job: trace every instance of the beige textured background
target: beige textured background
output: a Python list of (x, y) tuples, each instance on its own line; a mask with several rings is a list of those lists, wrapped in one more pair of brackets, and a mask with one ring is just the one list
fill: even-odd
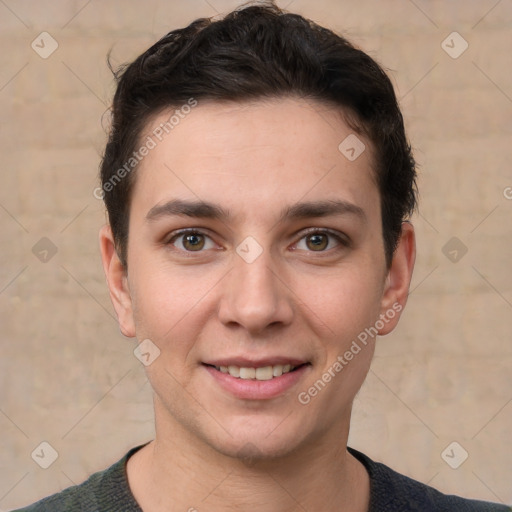
[[(447, 492), (512, 504), (512, 268), (512, 154), (512, 1), (346, 0), (283, 0), (278, 3), (348, 36), (388, 68), (396, 86), (420, 169), (421, 213), (414, 218), (418, 239), (418, 256), (410, 301), (398, 330), (379, 341), (371, 373), (356, 400), (350, 444), (399, 471)], [(119, 459), (128, 448), (153, 438), (151, 394), (142, 367), (133, 355), (134, 343), (119, 334), (100, 265), (97, 232), (104, 219), (102, 203), (93, 197), (99, 159), (106, 138), (100, 122), (114, 89), (104, 56), (112, 46), (115, 63), (130, 60), (167, 32), (200, 17), (228, 11), (241, 2), (222, 0), (106, 0), (54, 1), (0, 0), (0, 110), (1, 114), (0, 271), (1, 354), (0, 363), (0, 510), (16, 508), (75, 483)], [(30, 456), (42, 441), (52, 444), (59, 456), (48, 469), (42, 469)], [(451, 469), (440, 454), (455, 440), (470, 454), (458, 469)], [(60, 45), (48, 59), (41, 58), (30, 46), (46, 30)], [(462, 55), (453, 59), (441, 45), (454, 30), (470, 45)], [(461, 39), (447, 39), (452, 53), (461, 50)], [(58, 248), (53, 256), (47, 241), (32, 249), (45, 236)], [(460, 247), (444, 246), (454, 236)], [(455, 448), (452, 460), (460, 458), (460, 448)], [(462, 243), (468, 250), (460, 259)]]

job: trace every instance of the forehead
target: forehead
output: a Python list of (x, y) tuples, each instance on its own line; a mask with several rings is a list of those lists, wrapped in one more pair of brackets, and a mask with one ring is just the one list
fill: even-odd
[(243, 218), (251, 215), (269, 219), (281, 213), (287, 205), (295, 204), (300, 200), (342, 200), (357, 205), (369, 215), (378, 214), (379, 194), (374, 180), (372, 143), (349, 127), (339, 109), (310, 100), (288, 98), (239, 103), (231, 102), (199, 102), (192, 108), (168, 110), (153, 118), (142, 135), (141, 141), (151, 141), (152, 148), (138, 166), (132, 198), (132, 204), (148, 211), (156, 205), (177, 198), (214, 202)]

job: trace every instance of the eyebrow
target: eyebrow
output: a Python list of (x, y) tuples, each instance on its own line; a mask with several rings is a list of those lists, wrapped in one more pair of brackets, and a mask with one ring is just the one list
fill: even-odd
[[(318, 201), (302, 202), (285, 207), (280, 214), (279, 223), (288, 220), (296, 220), (317, 217), (322, 217), (338, 215), (353, 215), (366, 223), (367, 217), (362, 208), (352, 203), (342, 200), (322, 200)], [(225, 209), (218, 205), (203, 201), (192, 201), (177, 199), (172, 199), (161, 205), (156, 205), (150, 209), (146, 216), (146, 221), (154, 221), (163, 217), (174, 216), (185, 216), (195, 218), (205, 218), (217, 220), (228, 220), (233, 217), (230, 211)]]

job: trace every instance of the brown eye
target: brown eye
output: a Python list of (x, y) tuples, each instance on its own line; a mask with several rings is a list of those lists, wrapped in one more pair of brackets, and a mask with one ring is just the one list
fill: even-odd
[(193, 230), (187, 230), (176, 233), (167, 243), (174, 246), (181, 251), (190, 252), (201, 252), (207, 249), (211, 249), (215, 247), (214, 242), (206, 234)]
[(195, 251), (200, 250), (205, 246), (204, 236), (200, 234), (188, 234), (183, 236), (183, 245), (185, 249)]
[(328, 245), (328, 236), (325, 234), (321, 234), (315, 233), (317, 234), (308, 235), (306, 238), (306, 243), (309, 248), (314, 251), (323, 251)]
[(296, 248), (310, 252), (329, 252), (346, 248), (350, 246), (350, 241), (341, 233), (333, 232), (325, 230), (321, 230), (317, 228), (304, 235), (297, 244)]

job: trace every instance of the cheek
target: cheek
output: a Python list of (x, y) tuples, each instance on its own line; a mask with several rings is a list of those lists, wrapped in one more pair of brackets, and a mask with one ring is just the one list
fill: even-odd
[(309, 310), (308, 317), (316, 324), (315, 328), (319, 343), (316, 353), (316, 370), (300, 390), (298, 397), (299, 403), (311, 407), (311, 417), (323, 417), (327, 426), (346, 412), (365, 379), (368, 372), (374, 351), (375, 339), (370, 329), (379, 317), (380, 307), (380, 296), (377, 284), (379, 277), (374, 273), (354, 269), (336, 275), (328, 280), (328, 285), (310, 294), (305, 311)]
[(380, 276), (376, 275), (375, 271), (368, 268), (359, 269), (354, 267), (348, 267), (328, 276), (306, 279), (300, 285), (300, 296), (307, 307), (310, 311), (309, 315), (318, 318), (319, 322), (325, 324), (325, 328), (331, 331), (331, 335), (341, 336), (345, 339), (358, 334), (362, 329), (375, 322), (379, 315), (381, 295)]
[(203, 311), (209, 295), (219, 280), (219, 276), (211, 271), (207, 273), (192, 267), (170, 268), (168, 265), (149, 261), (135, 269), (132, 276), (131, 292), (134, 318), (137, 332), (137, 338), (148, 337), (161, 344), (178, 336), (180, 340), (185, 340), (185, 331), (192, 333), (199, 327), (199, 322), (194, 320), (194, 316)]

